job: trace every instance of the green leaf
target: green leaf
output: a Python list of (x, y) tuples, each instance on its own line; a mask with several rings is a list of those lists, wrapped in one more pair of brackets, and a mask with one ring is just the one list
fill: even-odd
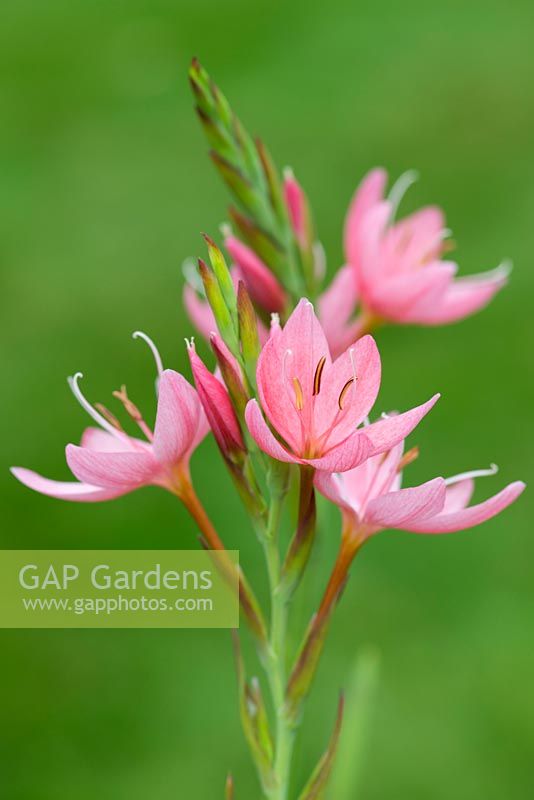
[(269, 794), (275, 786), (275, 778), (273, 770), (273, 750), (272, 739), (269, 729), (267, 716), (259, 683), (255, 680), (250, 684), (246, 681), (244, 665), (238, 633), (233, 631), (233, 636), (239, 696), (239, 703), (242, 726), (265, 794)]
[(256, 315), (249, 295), (244, 283), (239, 280), (237, 306), (239, 338), (244, 363), (248, 378), (253, 387), (256, 383), (256, 367), (257, 361), (261, 348), (258, 335), (258, 325)]
[(213, 240), (206, 234), (202, 234), (207, 245), (210, 262), (221, 292), (223, 299), (230, 314), (235, 324), (236, 319), (237, 299), (231, 275), (222, 252)]
[[(328, 747), (316, 767), (311, 777), (299, 797), (299, 800), (324, 800), (327, 784), (331, 775), (338, 746), (343, 717), (344, 703), (343, 695), (339, 702), (335, 726)], [(333, 795), (338, 800), (342, 800), (337, 795)]]
[(198, 262), (199, 268), (199, 273), (203, 283), (207, 300), (213, 312), (218, 329), (225, 343), (233, 354), (237, 357), (240, 355), (236, 330), (232, 317), (224, 298), (221, 288), (214, 272), (201, 258)]
[(359, 653), (353, 665), (349, 679), (346, 701), (345, 722), (338, 749), (338, 756), (332, 779), (332, 797), (336, 800), (357, 800), (362, 778), (362, 770), (366, 748), (369, 741), (369, 730), (379, 677), (380, 663), (379, 654), (374, 648), (368, 647)]

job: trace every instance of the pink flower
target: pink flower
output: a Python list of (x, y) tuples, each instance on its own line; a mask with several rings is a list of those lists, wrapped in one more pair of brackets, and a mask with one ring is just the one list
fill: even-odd
[(444, 241), (449, 232), (445, 228), (443, 213), (439, 208), (431, 206), (424, 208), (396, 223), (393, 222), (398, 202), (411, 179), (404, 175), (392, 190), (388, 199), (383, 198), (388, 175), (383, 169), (375, 169), (366, 176), (356, 193), (349, 209), (345, 226), (345, 249), (347, 262), (353, 267), (361, 302), (368, 314), (399, 323), (434, 325), (448, 323), (461, 319), (483, 308), (505, 284), (509, 270), (504, 265), (490, 272), (453, 280), (458, 268), (454, 262), (441, 259), (446, 247)]
[(439, 477), (412, 488), (401, 489), (402, 470), (418, 453), (411, 450), (403, 456), (403, 441), (387, 452), (369, 459), (360, 466), (341, 475), (316, 473), (315, 484), (319, 491), (342, 509), (348, 527), (357, 542), (361, 543), (370, 536), (385, 528), (422, 533), (440, 534), (460, 531), (477, 525), (495, 516), (517, 499), (525, 487), (525, 483), (518, 481), (510, 484), (496, 495), (481, 503), (468, 507), (474, 488), (474, 478), (495, 474), (497, 468), (470, 472), (446, 479)]
[(245, 417), (251, 434), (260, 448), (274, 458), (283, 461), (307, 464), (317, 469), (335, 472), (350, 470), (371, 456), (389, 450), (412, 430), (438, 399), (438, 394), (426, 403), (403, 414), (376, 422), (363, 430), (358, 427), (368, 414), (374, 403), (380, 386), (381, 366), (376, 344), (370, 335), (363, 337), (333, 362), (325, 335), (310, 303), (303, 298), (283, 328), (275, 327), (258, 360), (257, 381), (261, 405), (274, 432), (269, 427), (256, 400), (248, 401)]
[[(189, 461), (193, 451), (207, 433), (208, 425), (196, 391), (179, 373), (161, 368), (161, 362), (157, 354), (159, 381), (156, 421), (153, 433), (143, 419), (139, 411), (129, 399), (124, 388), (118, 394), (128, 412), (145, 434), (146, 440), (128, 435), (105, 408), (102, 413), (87, 401), (79, 387), (80, 373), (69, 379), (70, 388), (82, 406), (99, 426), (87, 428), (83, 434), (80, 447), (69, 443), (66, 448), (66, 460), (72, 472), (79, 482), (63, 482), (48, 479), (30, 470), (19, 467), (11, 468), (15, 477), (31, 489), (56, 498), (80, 502), (93, 502), (113, 499), (147, 485), (159, 485), (175, 493), (180, 493), (184, 482), (189, 482)], [(157, 355), (153, 345), (144, 334), (138, 334), (147, 340)]]

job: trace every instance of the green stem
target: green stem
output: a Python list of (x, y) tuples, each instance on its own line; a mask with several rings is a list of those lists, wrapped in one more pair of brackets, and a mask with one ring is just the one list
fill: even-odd
[(281, 584), (281, 568), (277, 534), (281, 509), (282, 497), (273, 497), (270, 509), (267, 529), (264, 544), (269, 578), (271, 607), (271, 625), (269, 641), (269, 654), (265, 667), (268, 679), (276, 721), (275, 736), (275, 753), (274, 770), (275, 784), (268, 796), (270, 800), (287, 800), (289, 790), (294, 731), (286, 713), (285, 696), (287, 678), (286, 669), (286, 648), (288, 597)]

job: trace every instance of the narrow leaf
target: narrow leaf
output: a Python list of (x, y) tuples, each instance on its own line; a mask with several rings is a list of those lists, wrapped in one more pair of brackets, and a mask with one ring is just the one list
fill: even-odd
[(258, 693), (253, 690), (246, 680), (244, 666), (238, 633), (233, 631), (234, 648), (239, 696), (239, 705), (242, 725), (249, 748), (265, 793), (268, 794), (272, 789), (275, 783), (275, 779), (272, 767), (272, 746), (267, 745), (264, 731), (259, 732), (257, 719), (261, 718), (263, 723), (263, 711), (258, 705)]
[[(324, 800), (327, 784), (331, 775), (338, 746), (343, 717), (344, 703), (343, 694), (339, 700), (337, 716), (335, 726), (328, 747), (316, 767), (309, 781), (299, 797), (299, 800)], [(337, 795), (334, 795), (336, 800), (340, 800)]]

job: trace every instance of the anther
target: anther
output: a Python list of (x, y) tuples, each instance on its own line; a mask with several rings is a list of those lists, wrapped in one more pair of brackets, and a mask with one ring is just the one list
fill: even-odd
[(340, 393), (338, 401), (339, 409), (343, 411), (343, 404), (346, 396), (350, 388), (355, 382), (355, 378), (353, 377), (347, 381)]
[(123, 427), (120, 422), (117, 418), (107, 407), (100, 403), (95, 403), (95, 407), (110, 424), (119, 431), (124, 432)]
[(296, 403), (297, 410), (302, 410), (304, 403), (304, 399), (301, 385), (297, 377), (293, 377), (293, 384), (295, 393)]
[(324, 368), (326, 362), (326, 358), (324, 355), (319, 361), (316, 368), (314, 376), (313, 389), (313, 394), (314, 396), (319, 394), (321, 386), (321, 380)]
[(120, 400), (129, 416), (136, 422), (142, 421), (142, 414), (134, 403), (130, 399), (127, 394), (127, 390), (125, 385), (122, 385), (120, 390), (116, 390), (111, 393), (116, 398)]
[(418, 447), (416, 446), (404, 453), (397, 466), (397, 472), (402, 472), (407, 466), (415, 461), (419, 456), (420, 452)]

